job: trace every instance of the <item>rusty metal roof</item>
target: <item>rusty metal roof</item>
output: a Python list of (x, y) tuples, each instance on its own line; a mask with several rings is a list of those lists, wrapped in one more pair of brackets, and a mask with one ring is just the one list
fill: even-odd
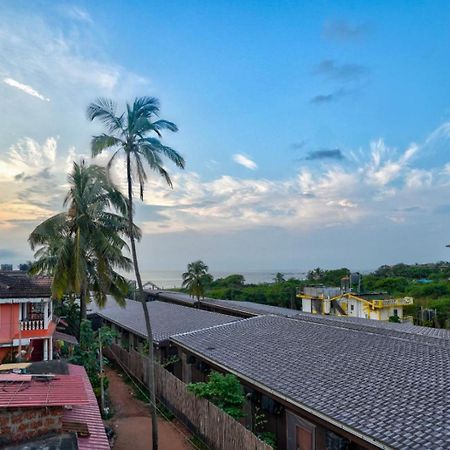
[(78, 436), (78, 450), (109, 450), (110, 448), (108, 439), (106, 435), (96, 398), (95, 396), (84, 367), (70, 364), (69, 367), (69, 373), (82, 379), (88, 399), (88, 403), (83, 405), (74, 405), (71, 410), (65, 410), (63, 416), (63, 420), (87, 425), (89, 436), (84, 437)]
[(80, 376), (66, 375), (58, 375), (43, 381), (34, 377), (30, 380), (29, 375), (24, 375), (23, 380), (19, 379), (12, 381), (0, 381), (0, 408), (25, 407), (51, 406), (80, 405), (88, 404), (89, 400), (87, 396), (84, 382)]

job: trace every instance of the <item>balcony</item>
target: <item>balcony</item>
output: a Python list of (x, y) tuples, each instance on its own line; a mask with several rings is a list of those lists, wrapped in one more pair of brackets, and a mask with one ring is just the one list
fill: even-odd
[(46, 329), (45, 324), (44, 318), (42, 316), (42, 319), (30, 320), (21, 320), (20, 323), (20, 330), (23, 331), (38, 330), (42, 330)]
[(19, 327), (20, 331), (47, 330), (53, 315), (53, 310), (51, 302), (29, 302), (20, 304), (19, 315)]

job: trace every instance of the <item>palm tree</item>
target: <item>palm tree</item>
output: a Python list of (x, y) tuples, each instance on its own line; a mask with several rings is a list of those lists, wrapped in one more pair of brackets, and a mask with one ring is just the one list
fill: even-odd
[[(152, 97), (141, 97), (134, 100), (133, 104), (126, 104), (126, 111), (119, 115), (116, 111), (116, 104), (111, 100), (101, 98), (89, 105), (87, 112), (89, 120), (99, 119), (106, 127), (107, 133), (92, 137), (91, 148), (93, 158), (106, 150), (113, 150), (113, 154), (107, 166), (108, 171), (117, 157), (123, 154), (126, 164), (128, 199), (128, 218), (130, 231), (133, 225), (133, 182), (137, 181), (140, 191), (140, 197), (143, 201), (145, 183), (147, 179), (145, 165), (162, 176), (171, 188), (172, 182), (168, 173), (163, 166), (163, 158), (167, 158), (183, 169), (186, 161), (173, 149), (160, 143), (162, 129), (176, 132), (179, 128), (173, 123), (159, 118), (159, 101)], [(149, 352), (149, 388), (151, 399), (152, 431), (152, 445), (154, 450), (158, 449), (158, 441), (157, 418), (154, 376), (154, 355), (152, 330), (137, 257), (134, 235), (130, 232), (131, 249), (135, 273), (146, 326)]]
[(193, 297), (197, 297), (197, 306), (199, 303), (201, 297), (204, 297), (205, 286), (212, 281), (212, 276), (208, 272), (208, 267), (203, 261), (199, 260), (188, 264), (187, 268), (187, 272), (183, 273), (182, 276), (183, 279), (182, 286), (188, 289), (189, 294)]
[[(132, 266), (131, 260), (121, 253), (128, 248), (124, 239), (129, 233), (128, 221), (125, 216), (127, 212), (127, 203), (125, 198), (109, 180), (105, 169), (95, 165), (87, 166), (84, 161), (80, 164), (74, 163), (68, 178), (70, 187), (63, 204), (68, 210), (55, 215), (37, 226), (29, 236), (29, 242), (33, 250), (37, 249), (31, 270), (32, 274), (47, 274), (53, 276), (52, 289), (52, 296), (59, 299), (66, 294), (77, 294), (80, 299), (80, 319), (86, 319), (86, 306), (91, 291), (98, 306), (104, 306), (107, 294), (111, 294), (119, 304), (123, 305), (128, 284), (126, 279), (115, 270), (130, 270)], [(140, 230), (135, 226), (132, 231), (135, 237), (140, 238)], [(113, 213), (112, 209), (117, 210), (120, 214)]]

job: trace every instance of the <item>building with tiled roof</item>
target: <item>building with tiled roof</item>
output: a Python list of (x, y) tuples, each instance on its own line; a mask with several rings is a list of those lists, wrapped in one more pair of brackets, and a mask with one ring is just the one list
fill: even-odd
[(190, 363), (182, 366), (182, 378), (186, 381), (203, 381), (210, 370), (236, 374), (244, 386), (253, 404), (266, 413), (268, 430), (276, 433), (278, 448), (299, 449), (329, 448), (338, 449), (382, 448), (387, 449), (450, 449), (450, 347), (446, 339), (402, 332), (392, 332), (385, 328), (353, 327), (343, 326), (337, 321), (293, 319), (274, 315), (265, 315), (174, 336), (170, 339), (178, 348), (182, 360)]
[(23, 359), (36, 361), (52, 359), (52, 336), (56, 327), (53, 317), (53, 312), (51, 298), (51, 288), (52, 280), (48, 277), (31, 277), (27, 273), (19, 271), (2, 271), (0, 275), (0, 362), (7, 360), (13, 361), (19, 356)]

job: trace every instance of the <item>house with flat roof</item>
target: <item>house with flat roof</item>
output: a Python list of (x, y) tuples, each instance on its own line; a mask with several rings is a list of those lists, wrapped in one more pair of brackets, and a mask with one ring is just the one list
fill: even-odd
[(297, 293), (297, 298), (301, 299), (302, 307), (303, 312), (315, 314), (344, 316), (383, 321), (388, 321), (390, 317), (395, 316), (401, 321), (403, 318), (403, 307), (412, 305), (414, 301), (412, 297), (407, 297), (395, 298), (385, 293), (359, 293), (348, 291), (338, 287), (316, 286), (305, 286), (301, 291)]
[(56, 327), (53, 317), (53, 311), (51, 299), (51, 277), (31, 277), (27, 273), (19, 271), (2, 271), (0, 275), (0, 363), (5, 360), (15, 361), (16, 356), (20, 353), (23, 358), (35, 361), (52, 359), (52, 337)]
[(242, 383), (252, 408), (264, 411), (267, 419), (267, 430), (276, 434), (278, 447), (290, 450), (337, 449), (450, 449), (450, 341), (447, 336), (433, 336), (381, 327), (369, 327), (357, 322), (348, 322), (313, 316), (292, 318), (270, 315), (265, 315), (172, 336), (171, 340), (182, 357), (181, 378), (186, 382), (204, 381), (211, 370), (235, 374)]

